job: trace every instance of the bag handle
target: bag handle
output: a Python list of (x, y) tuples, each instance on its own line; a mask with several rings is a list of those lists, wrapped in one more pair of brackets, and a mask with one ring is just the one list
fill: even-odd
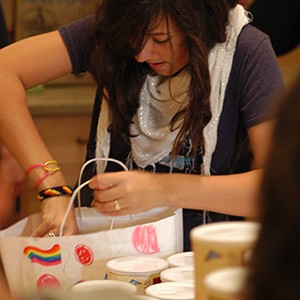
[[(104, 161), (109, 162), (107, 161), (113, 162), (119, 164), (125, 171), (129, 171), (125, 164), (118, 160), (111, 158), (95, 158), (87, 161), (82, 167), (80, 171), (80, 173), (78, 181), (78, 187), (74, 190), (70, 199), (69, 203), (62, 221), (60, 227), (59, 233), (59, 237), (62, 237), (63, 233), (63, 229), (66, 222), (66, 220), (72, 208), (75, 198), (78, 193), (78, 201), (79, 215), (81, 219), (80, 207), (81, 209), (80, 191), (81, 189), (87, 185), (88, 185), (91, 180), (88, 180), (81, 184), (81, 180), (83, 172), (86, 166), (91, 163), (97, 161)], [(114, 220), (115, 217), (112, 218), (111, 228), (112, 228)]]

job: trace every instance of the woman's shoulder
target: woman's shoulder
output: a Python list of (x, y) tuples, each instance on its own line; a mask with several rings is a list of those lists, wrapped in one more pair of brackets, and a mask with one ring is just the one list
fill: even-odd
[(272, 64), (277, 64), (277, 58), (274, 50), (269, 36), (265, 33), (250, 24), (249, 24), (244, 27), (239, 36), (235, 52), (234, 63), (235, 64), (244, 66), (246, 63), (249, 67), (249, 64), (253, 66), (262, 62), (272, 62)]
[(270, 39), (268, 35), (260, 30), (254, 26), (250, 24), (249, 24), (244, 27), (239, 36), (237, 45), (238, 49), (242, 49), (245, 48), (249, 49), (254, 49), (263, 44), (264, 40), (265, 42), (266, 40), (268, 45), (271, 45)]
[(92, 15), (88, 15), (88, 16), (82, 18), (74, 21), (72, 23), (66, 24), (60, 27), (59, 30), (62, 35), (66, 35), (85, 36), (85, 37), (90, 35), (92, 31), (93, 23), (93, 17)]
[(62, 37), (67, 48), (72, 62), (73, 68), (73, 72), (77, 74), (77, 73), (81, 73), (87, 71), (88, 67), (88, 57), (92, 39), (93, 37), (93, 15), (87, 16), (71, 23), (63, 26), (58, 29)]

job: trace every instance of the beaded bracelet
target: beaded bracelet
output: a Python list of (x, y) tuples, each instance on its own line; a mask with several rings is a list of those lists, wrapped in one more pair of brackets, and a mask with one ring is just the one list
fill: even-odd
[(38, 197), (37, 197), (39, 201), (42, 201), (48, 198), (53, 197), (64, 195), (72, 195), (72, 190), (69, 186), (65, 185), (61, 186), (60, 186), (48, 188), (39, 192)]

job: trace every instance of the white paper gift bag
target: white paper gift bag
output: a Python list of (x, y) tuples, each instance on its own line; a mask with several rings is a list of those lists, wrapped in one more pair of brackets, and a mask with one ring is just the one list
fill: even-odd
[[(31, 215), (8, 228), (0, 232), (0, 255), (10, 290), (16, 296), (37, 291), (43, 291), (49, 288), (56, 288), (64, 290), (68, 290), (75, 284), (81, 281), (97, 279), (104, 279), (106, 274), (106, 263), (113, 258), (123, 256), (138, 256), (145, 255), (159, 257), (167, 256), (174, 253), (183, 251), (183, 238), (182, 209), (177, 209), (166, 207), (157, 208), (129, 216), (111, 217), (101, 214), (95, 208), (80, 207), (80, 189), (87, 185), (90, 181), (80, 184), (84, 168), (89, 164), (96, 161), (115, 162), (128, 171), (127, 167), (122, 162), (109, 158), (95, 158), (86, 162), (80, 171), (78, 188), (74, 191), (61, 225), (59, 237), (35, 238), (29, 237), (41, 222), (41, 214)], [(75, 209), (75, 213), (79, 234), (72, 236), (63, 236), (63, 228), (76, 196), (78, 196), (79, 207)]]
[(79, 214), (79, 208), (74, 209), (79, 229), (79, 235), (42, 238), (34, 238), (29, 236), (40, 223), (41, 219), (41, 214), (31, 215), (8, 228), (0, 232), (0, 245), (1, 257), (5, 273), (11, 291), (15, 296), (36, 291), (42, 291), (50, 287), (55, 287), (67, 290), (80, 281), (105, 278), (107, 261), (115, 257), (148, 255), (158, 257), (164, 257), (177, 252), (182, 252), (183, 239), (182, 218), (181, 209), (176, 210), (169, 208), (158, 208), (134, 215), (114, 218), (113, 230), (111, 226), (112, 218), (101, 214), (93, 208), (80, 208), (80, 218)]

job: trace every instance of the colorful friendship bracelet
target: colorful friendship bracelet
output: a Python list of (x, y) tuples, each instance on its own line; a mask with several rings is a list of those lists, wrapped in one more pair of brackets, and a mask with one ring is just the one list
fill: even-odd
[(72, 195), (72, 190), (69, 186), (65, 185), (61, 186), (60, 186), (48, 188), (39, 192), (38, 197), (37, 197), (39, 201), (42, 201), (46, 199), (51, 197), (55, 197), (63, 195)]
[(41, 167), (46, 171), (57, 171), (61, 169), (59, 166), (55, 168), (51, 168), (47, 166), (53, 164), (59, 165), (57, 164), (59, 163), (55, 160), (51, 160), (41, 164), (36, 164), (31, 166), (27, 169), (25, 171), (26, 175), (29, 174), (30, 171), (37, 167)]
[(37, 188), (43, 180), (47, 178), (49, 174), (49, 173), (47, 170), (44, 175), (36, 182), (35, 187)]
[(41, 167), (44, 169), (45, 173), (38, 181), (35, 185), (37, 187), (39, 186), (42, 181), (48, 177), (50, 171), (51, 172), (55, 172), (61, 169), (59, 166), (55, 167), (49, 167), (49, 165), (54, 164), (58, 165), (58, 163), (56, 160), (52, 160), (41, 164), (36, 164), (31, 166), (25, 170), (25, 174), (28, 175), (30, 171), (32, 171), (34, 168)]

